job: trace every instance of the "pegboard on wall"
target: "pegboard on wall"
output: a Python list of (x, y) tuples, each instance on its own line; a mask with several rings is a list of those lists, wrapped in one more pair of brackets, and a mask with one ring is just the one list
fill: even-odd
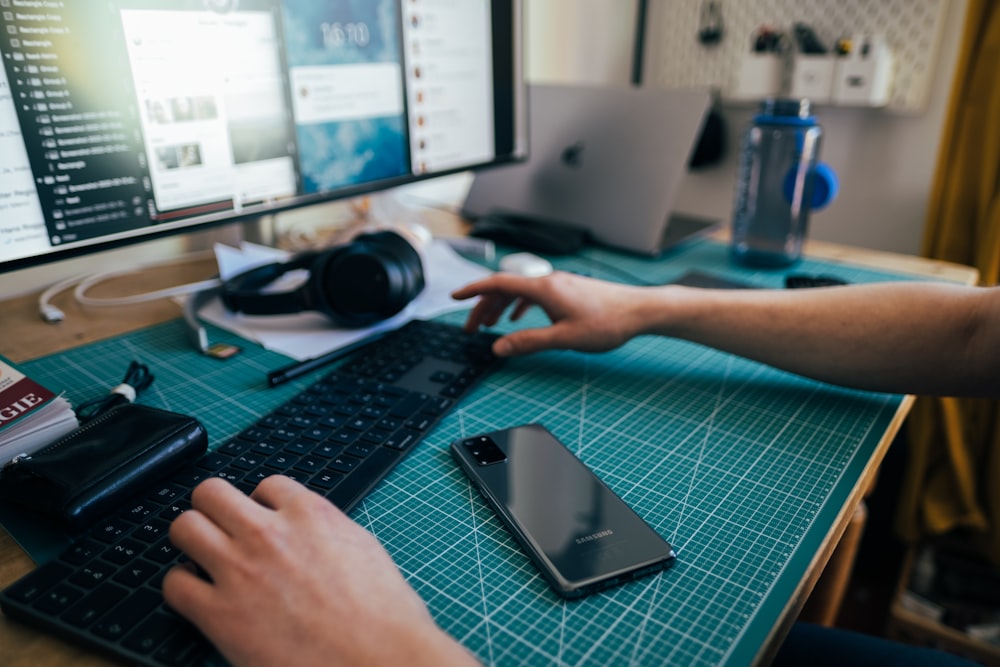
[(840, 38), (858, 35), (883, 36), (893, 51), (894, 61), (891, 94), (886, 108), (893, 111), (918, 112), (924, 109), (931, 87), (940, 39), (947, 12), (957, 4), (946, 0), (714, 0), (721, 13), (723, 37), (717, 44), (706, 46), (697, 40), (710, 0), (648, 0), (643, 70), (645, 84), (675, 87), (706, 86), (719, 90), (724, 99), (734, 88), (744, 57), (750, 54), (754, 34), (764, 24), (790, 33), (794, 23), (807, 23), (829, 49)]

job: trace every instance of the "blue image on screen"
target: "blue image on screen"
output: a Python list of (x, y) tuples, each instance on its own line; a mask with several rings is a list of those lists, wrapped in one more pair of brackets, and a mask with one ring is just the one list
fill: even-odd
[[(400, 24), (398, 0), (282, 0), (287, 59), (289, 67), (315, 67), (377, 63), (393, 63), (402, 68)], [(405, 114), (401, 112), (392, 116), (296, 125), (301, 173), (305, 192), (325, 191), (404, 175), (409, 172)]]

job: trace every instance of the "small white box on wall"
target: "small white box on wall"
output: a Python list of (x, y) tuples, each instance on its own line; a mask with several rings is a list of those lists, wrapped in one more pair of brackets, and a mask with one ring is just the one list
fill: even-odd
[(743, 56), (741, 63), (727, 97), (737, 100), (758, 100), (779, 95), (782, 93), (784, 69), (782, 58), (776, 53), (751, 53)]
[(832, 55), (809, 55), (800, 53), (795, 55), (790, 88), (790, 96), (796, 98), (805, 98), (814, 103), (825, 103), (830, 101), (832, 96), (836, 61)]
[(833, 89), (833, 100), (836, 104), (880, 107), (887, 105), (891, 98), (894, 61), (891, 49), (883, 38), (860, 37), (852, 40), (850, 53), (837, 58)]

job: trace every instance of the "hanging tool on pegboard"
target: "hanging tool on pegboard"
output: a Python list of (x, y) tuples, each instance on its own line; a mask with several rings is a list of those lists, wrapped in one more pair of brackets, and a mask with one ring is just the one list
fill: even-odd
[(698, 40), (702, 45), (707, 47), (716, 45), (721, 42), (724, 34), (722, 13), (721, 0), (704, 0), (700, 12), (700, 16), (698, 36)]

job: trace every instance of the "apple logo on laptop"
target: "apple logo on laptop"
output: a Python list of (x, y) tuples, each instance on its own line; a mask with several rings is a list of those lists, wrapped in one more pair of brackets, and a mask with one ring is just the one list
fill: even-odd
[(578, 141), (564, 149), (561, 156), (562, 163), (571, 168), (578, 168), (582, 166), (583, 160), (583, 156), (585, 145), (583, 141)]

